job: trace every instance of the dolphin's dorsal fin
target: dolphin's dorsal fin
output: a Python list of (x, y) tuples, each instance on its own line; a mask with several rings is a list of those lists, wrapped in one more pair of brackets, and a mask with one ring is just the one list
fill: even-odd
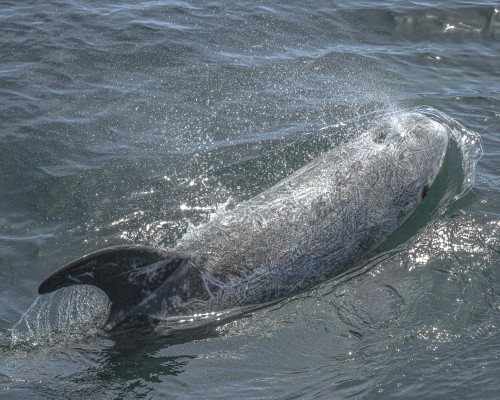
[(116, 321), (157, 289), (179, 268), (188, 264), (189, 257), (180, 253), (172, 252), (156, 248), (143, 246), (119, 246), (105, 249), (84, 256), (66, 265), (45, 279), (39, 287), (38, 294), (44, 294), (49, 293), (61, 288), (76, 285), (93, 285), (104, 291), (111, 302), (109, 321)]

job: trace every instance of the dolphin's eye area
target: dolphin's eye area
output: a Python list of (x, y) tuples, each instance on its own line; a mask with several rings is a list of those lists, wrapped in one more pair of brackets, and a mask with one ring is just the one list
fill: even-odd
[(428, 183), (426, 183), (423, 188), (422, 191), (421, 198), (424, 199), (427, 195), (430, 189), (430, 187)]

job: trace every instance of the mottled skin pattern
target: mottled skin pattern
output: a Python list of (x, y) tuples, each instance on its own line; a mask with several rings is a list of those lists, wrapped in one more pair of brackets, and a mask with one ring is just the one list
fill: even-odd
[(150, 317), (158, 320), (232, 309), (263, 303), (286, 296), (346, 271), (378, 245), (401, 224), (426, 194), (440, 169), (451, 133), (442, 124), (422, 114), (414, 113), (393, 116), (382, 121), (378, 126), (351, 142), (338, 147), (319, 157), (269, 189), (229, 211), (217, 214), (208, 222), (186, 235), (172, 250), (141, 246), (121, 246), (101, 250), (79, 258), (48, 277), (38, 288), (41, 295), (66, 286), (86, 284), (97, 286), (107, 294), (111, 304), (108, 328)]
[(180, 240), (173, 251), (189, 256), (189, 261), (179, 273), (156, 291), (140, 308), (147, 314), (160, 314), (165, 317), (184, 313), (203, 312), (261, 303), (286, 296), (343, 272), (397, 228), (427, 192), (441, 166), (449, 139), (449, 133), (443, 125), (425, 115), (415, 113), (391, 117), (354, 141), (338, 147), (319, 157), (269, 189), (229, 211), (215, 216), (207, 223)]

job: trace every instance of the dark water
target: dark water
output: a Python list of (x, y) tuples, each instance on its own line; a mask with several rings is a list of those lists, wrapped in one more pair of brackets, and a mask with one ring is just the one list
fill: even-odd
[[(0, 9), (0, 399), (104, 398), (108, 399), (171, 398), (469, 398), (496, 399), (500, 397), (500, 254), (500, 195), (500, 4), (463, 1), (211, 2), (113, 1), (106, 4), (86, 1), (2, 2)], [(485, 153), (478, 163), (473, 188), (460, 200), (409, 220), (400, 233), (408, 242), (398, 250), (374, 261), (371, 269), (341, 281), (333, 280), (286, 301), (222, 323), (169, 336), (160, 334), (120, 341), (97, 331), (85, 338), (54, 337), (44, 341), (37, 337), (13, 345), (10, 330), (35, 300), (39, 282), (66, 262), (96, 249), (115, 244), (171, 245), (191, 227), (204, 221), (229, 201), (241, 201), (263, 190), (330, 147), (357, 134), (382, 114), (428, 106), (466, 132), (481, 135)], [(461, 177), (460, 160), (450, 160), (446, 176)], [(454, 183), (440, 181), (441, 192)]]

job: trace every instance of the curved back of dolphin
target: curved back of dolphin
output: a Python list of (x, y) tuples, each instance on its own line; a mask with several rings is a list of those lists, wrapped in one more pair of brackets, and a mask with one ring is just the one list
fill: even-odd
[(442, 164), (450, 136), (448, 129), (432, 118), (416, 112), (388, 118), (352, 142), (337, 147), (319, 157), (267, 190), (227, 212), (215, 215), (211, 220), (184, 237), (170, 250), (130, 246), (105, 249), (72, 262), (47, 278), (39, 287), (40, 295), (63, 287), (78, 284), (96, 285), (107, 294), (112, 304), (109, 326), (113, 327), (130, 318), (144, 316), (161, 319), (179, 315), (187, 315), (263, 303), (286, 296), (344, 272), (364, 255), (375, 248), (403, 222), (429, 190)]

